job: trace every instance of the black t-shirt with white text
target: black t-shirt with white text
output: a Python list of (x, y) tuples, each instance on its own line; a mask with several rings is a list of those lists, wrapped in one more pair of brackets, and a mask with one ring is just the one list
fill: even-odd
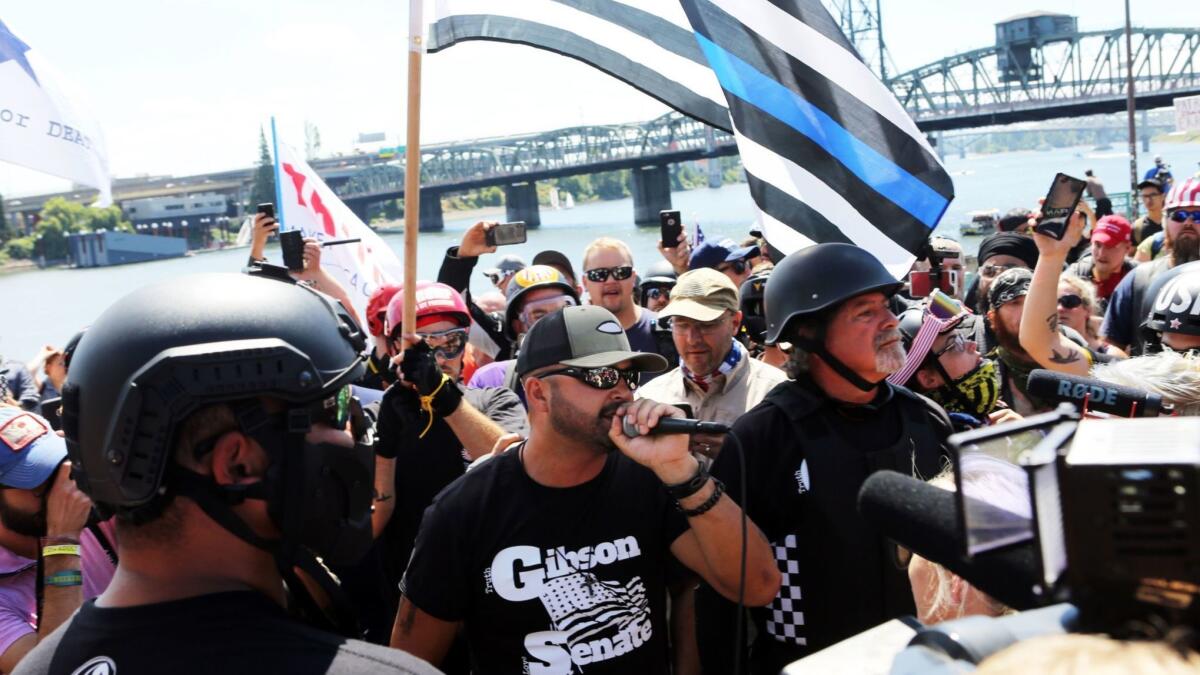
[(271, 673), (341, 675), (361, 673), (395, 673), (433, 675), (439, 672), (427, 663), (401, 651), (347, 639), (306, 626), (288, 617), (284, 610), (258, 591), (240, 591), (205, 595), (174, 601), (132, 607), (99, 608), (94, 600), (86, 602), (72, 618), (34, 648), (19, 663), (14, 673), (29, 675), (115, 675), (208, 673), (226, 675)]
[(572, 488), (552, 488), (538, 484), (527, 475), (516, 448), (468, 472), (439, 495), (425, 515), (402, 589), (413, 604), (442, 621), (464, 621), (475, 675), (494, 673), (527, 673), (541, 675), (577, 673), (668, 673), (667, 639), (664, 600), (671, 543), (689, 527), (653, 473), (614, 451), (598, 476)]

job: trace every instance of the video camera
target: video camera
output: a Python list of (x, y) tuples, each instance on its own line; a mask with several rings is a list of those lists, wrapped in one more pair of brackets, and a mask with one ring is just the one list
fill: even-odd
[(1064, 403), (1054, 412), (950, 436), (957, 490), (952, 493), (895, 472), (876, 472), (865, 482), (859, 497), (859, 510), (865, 519), (898, 544), (960, 576), (984, 593), (1021, 613), (1001, 618), (970, 617), (919, 629), (892, 664), (891, 673), (928, 672), (935, 661), (954, 673), (954, 662), (976, 662), (1024, 637), (1061, 632), (1102, 632), (1118, 637), (1145, 637), (1146, 628), (1200, 627), (1200, 539), (1194, 535), (1200, 525), (1200, 417), (1085, 418), (1073, 403)]

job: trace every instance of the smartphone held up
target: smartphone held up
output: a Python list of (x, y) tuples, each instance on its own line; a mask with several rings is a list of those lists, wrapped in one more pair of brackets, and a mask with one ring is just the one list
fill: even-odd
[(1060, 172), (1055, 176), (1042, 206), (1042, 215), (1034, 229), (1035, 231), (1059, 240), (1064, 237), (1071, 217), (1080, 202), (1087, 183), (1083, 180), (1069, 176)]
[(660, 224), (661, 244), (663, 248), (673, 248), (677, 246), (679, 237), (682, 232), (681, 212), (677, 210), (662, 210), (660, 213)]
[(499, 246), (525, 243), (527, 239), (526, 224), (524, 221), (516, 221), (512, 222), (499, 223), (486, 230), (485, 239), (488, 246)]

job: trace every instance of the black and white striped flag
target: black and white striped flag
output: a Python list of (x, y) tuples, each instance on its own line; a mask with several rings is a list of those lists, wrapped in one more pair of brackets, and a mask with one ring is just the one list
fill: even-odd
[(762, 231), (772, 245), (786, 254), (814, 243), (848, 242), (872, 252), (899, 278), (906, 273), (953, 198), (953, 186), (938, 158), (903, 107), (862, 61), (820, 0), (636, 0), (578, 0), (435, 0), (428, 49), (433, 52), (464, 40), (481, 39), (526, 44), (571, 56), (607, 72), (688, 115), (735, 134)]
[(953, 185), (936, 155), (894, 95), (864, 64), (820, 0), (681, 0), (698, 41), (725, 92), (740, 153), (767, 240), (786, 254), (813, 243), (844, 242), (858, 245), (876, 255), (898, 278), (906, 273), (953, 198)]
[(640, 0), (629, 4), (612, 0), (434, 0), (427, 49), (432, 53), (466, 40), (490, 40), (524, 44), (576, 58), (617, 78), (689, 116), (725, 131), (732, 131), (722, 90), (695, 38), (678, 0)]

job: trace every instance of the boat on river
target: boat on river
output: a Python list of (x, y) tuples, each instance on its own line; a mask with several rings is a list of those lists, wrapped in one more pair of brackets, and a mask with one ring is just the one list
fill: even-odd
[(966, 222), (960, 224), (960, 234), (964, 236), (986, 236), (996, 232), (996, 226), (1000, 218), (1000, 213), (999, 209), (992, 209), (980, 210), (968, 212)]

